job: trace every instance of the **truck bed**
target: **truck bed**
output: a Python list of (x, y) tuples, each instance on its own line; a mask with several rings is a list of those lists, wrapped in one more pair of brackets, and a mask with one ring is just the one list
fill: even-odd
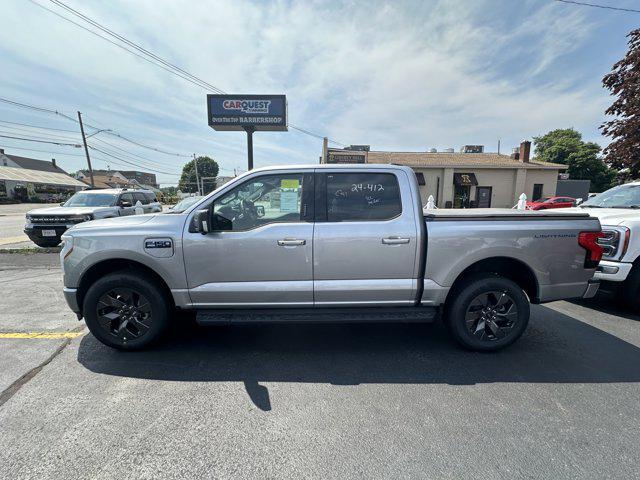
[(534, 220), (538, 219), (553, 220), (559, 220), (582, 219), (589, 217), (588, 212), (562, 211), (564, 209), (530, 210), (520, 210), (504, 208), (475, 208), (473, 209), (424, 209), (423, 213), (425, 220), (430, 221), (455, 220), (470, 220), (474, 219), (479, 220), (485, 219), (506, 220)]

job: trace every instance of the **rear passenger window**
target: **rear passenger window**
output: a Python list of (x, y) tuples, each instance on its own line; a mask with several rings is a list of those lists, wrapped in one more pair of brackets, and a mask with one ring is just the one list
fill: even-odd
[(152, 203), (157, 202), (157, 200), (155, 194), (150, 192), (144, 192), (143, 195), (147, 198), (148, 202), (148, 203)]
[(134, 194), (133, 192), (134, 199), (134, 203), (137, 203), (139, 200), (143, 206), (149, 203), (148, 197), (147, 199), (144, 194), (140, 192), (135, 192)]
[(370, 221), (391, 219), (401, 214), (402, 209), (399, 186), (395, 175), (383, 173), (334, 173), (327, 175), (327, 221), (331, 222), (352, 221)]

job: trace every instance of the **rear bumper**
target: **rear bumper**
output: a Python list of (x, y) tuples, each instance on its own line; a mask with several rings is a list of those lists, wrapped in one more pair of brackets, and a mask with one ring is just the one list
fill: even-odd
[(77, 289), (64, 287), (63, 289), (63, 293), (66, 301), (71, 310), (76, 313), (80, 313), (80, 309), (78, 304), (77, 293)]
[(625, 281), (633, 267), (634, 264), (601, 260), (597, 268), (593, 279), (615, 282), (621, 282)]

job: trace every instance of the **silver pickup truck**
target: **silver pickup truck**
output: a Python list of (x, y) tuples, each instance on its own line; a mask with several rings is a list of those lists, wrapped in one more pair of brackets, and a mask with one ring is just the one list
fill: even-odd
[(253, 170), (216, 190), (184, 212), (90, 221), (70, 228), (64, 235), (61, 255), (66, 302), (82, 319), (83, 315), (93, 336), (113, 348), (131, 350), (142, 348), (157, 340), (167, 328), (175, 309), (195, 310), (199, 324), (275, 321), (280, 322), (432, 321), (442, 317), (453, 337), (466, 348), (488, 351), (505, 347), (521, 336), (529, 321), (529, 304), (568, 298), (593, 296), (599, 286), (592, 278), (603, 250), (596, 241), (601, 234), (600, 222), (586, 213), (541, 212), (491, 209), (422, 211), (418, 183), (411, 168), (391, 165), (284, 166)]

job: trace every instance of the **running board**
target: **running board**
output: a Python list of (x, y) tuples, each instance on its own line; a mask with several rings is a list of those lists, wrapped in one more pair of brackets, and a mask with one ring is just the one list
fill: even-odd
[(436, 320), (438, 311), (435, 307), (372, 307), (362, 308), (354, 307), (349, 308), (261, 309), (250, 310), (246, 309), (216, 309), (198, 310), (196, 320), (199, 325), (216, 325), (254, 323), (349, 323), (372, 322), (404, 322), (429, 323)]

